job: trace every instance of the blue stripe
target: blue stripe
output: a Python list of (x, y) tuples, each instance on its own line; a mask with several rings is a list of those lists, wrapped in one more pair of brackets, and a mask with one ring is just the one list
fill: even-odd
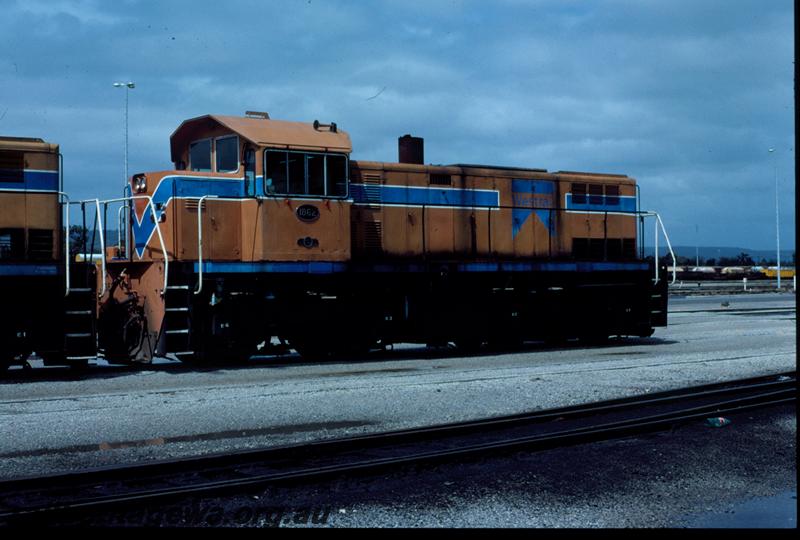
[(53, 191), (57, 192), (59, 187), (59, 175), (58, 171), (35, 171), (25, 170), (23, 174), (23, 180), (20, 182), (12, 182), (4, 181), (0, 182), (0, 190), (8, 190), (23, 191), (27, 190), (48, 191)]
[[(347, 268), (347, 263), (327, 262), (220, 262), (208, 261), (203, 263), (203, 273), (295, 273), (326, 274), (345, 271)], [(195, 261), (194, 266), (194, 272), (199, 272), (199, 264)]]
[[(169, 200), (174, 197), (197, 198), (207, 195), (215, 195), (221, 197), (230, 197), (239, 198), (244, 197), (245, 187), (245, 179), (235, 178), (209, 178), (189, 176), (167, 176), (162, 179), (153, 194), (152, 198), (157, 218), (161, 217)], [(135, 247), (137, 254), (141, 259), (145, 248), (155, 230), (155, 226), (150, 208), (146, 208), (141, 216), (135, 216), (132, 225)], [(262, 184), (257, 181), (256, 185)]]
[(606, 262), (503, 262), (496, 263), (467, 263), (458, 265), (458, 271), (477, 272), (518, 272), (522, 271), (553, 272), (597, 272), (620, 271), (640, 271), (649, 269), (648, 263), (637, 262), (631, 263)]
[(499, 191), (493, 191), (469, 189), (446, 189), (435, 187), (427, 187), (384, 185), (368, 186), (377, 190), (380, 194), (380, 202), (368, 198), (365, 184), (351, 184), (351, 195), (355, 203), (374, 202), (380, 204), (425, 205), (432, 205), (489, 208), (499, 207)]
[(63, 273), (63, 265), (54, 264), (0, 264), (0, 276), (55, 276)]
[[(577, 203), (573, 202), (573, 194), (569, 192), (566, 196), (566, 209), (576, 211), (607, 212), (636, 212), (636, 197), (632, 196), (618, 196), (619, 204), (610, 204), (607, 202), (610, 197), (597, 195), (585, 195), (587, 203)], [(604, 201), (600, 204), (590, 204), (589, 201), (593, 198), (600, 198)]]
[[(203, 273), (294, 273), (326, 274), (350, 271), (355, 273), (370, 272), (393, 272), (400, 273), (436, 271), (439, 266), (434, 263), (429, 266), (418, 264), (396, 264), (388, 263), (366, 264), (352, 264), (340, 262), (225, 262), (205, 261), (203, 265)], [(463, 263), (455, 266), (457, 271), (466, 272), (581, 272), (649, 271), (649, 264), (645, 262), (498, 262), (481, 262), (479, 263)], [(194, 271), (199, 272), (199, 264), (194, 262)]]

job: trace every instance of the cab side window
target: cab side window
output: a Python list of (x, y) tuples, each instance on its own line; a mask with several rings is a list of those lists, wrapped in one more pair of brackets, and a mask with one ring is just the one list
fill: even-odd
[(345, 155), (272, 150), (266, 150), (265, 155), (265, 194), (270, 195), (309, 195), (327, 197), (342, 197), (347, 195), (347, 159)]
[(234, 172), (238, 171), (239, 167), (238, 157), (239, 143), (237, 136), (229, 136), (216, 139), (216, 172), (221, 173), (228, 172)]

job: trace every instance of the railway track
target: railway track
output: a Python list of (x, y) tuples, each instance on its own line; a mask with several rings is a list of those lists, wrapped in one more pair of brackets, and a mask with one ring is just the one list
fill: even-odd
[(561, 408), (479, 420), (256, 450), (120, 467), (97, 469), (73, 473), (0, 481), (0, 524), (69, 522), (80, 517), (190, 495), (218, 495), (225, 492), (236, 492), (273, 483), (309, 481), (340, 474), (372, 473), (400, 465), (464, 459), (513, 451), (534, 451), (647, 433), (706, 418), (795, 402), (797, 387), (795, 371), (784, 373)]

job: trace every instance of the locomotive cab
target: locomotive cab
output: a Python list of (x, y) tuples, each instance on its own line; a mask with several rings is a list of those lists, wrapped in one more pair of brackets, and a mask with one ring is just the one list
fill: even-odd
[[(208, 261), (266, 262), (313, 261), (346, 261), (350, 256), (348, 185), (350, 138), (333, 124), (288, 122), (269, 119), (264, 112), (263, 116), (235, 117), (209, 115), (184, 121), (170, 138), (174, 170), (133, 175), (130, 188), (134, 196), (148, 195), (151, 199), (165, 238), (167, 252), (175, 259), (197, 260), (202, 235), (202, 257)], [(134, 201), (136, 218), (133, 228), (135, 260), (145, 257), (163, 258), (158, 243), (154, 242), (152, 216), (147, 217), (149, 200), (142, 196)], [(198, 204), (204, 205), (198, 217)]]

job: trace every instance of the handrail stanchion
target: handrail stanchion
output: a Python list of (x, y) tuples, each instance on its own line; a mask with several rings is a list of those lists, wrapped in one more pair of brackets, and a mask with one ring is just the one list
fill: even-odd
[(59, 201), (62, 205), (65, 217), (65, 243), (64, 247), (65, 275), (65, 298), (70, 294), (70, 267), (69, 263), (70, 255), (70, 234), (69, 215), (70, 205), (69, 196), (63, 192), (59, 192), (59, 196), (66, 199), (66, 205), (63, 201)]
[[(118, 212), (117, 220), (118, 242), (117, 246), (119, 251), (119, 253), (123, 253), (122, 244), (123, 225), (124, 219), (122, 212), (127, 208), (124, 204), (119, 207)], [(127, 258), (127, 248), (124, 252)]]
[(677, 264), (675, 256), (667, 233), (659, 214), (658, 213), (654, 213), (658, 223), (660, 226), (665, 238), (673, 263), (673, 275), (672, 279), (671, 284), (674, 284), (676, 280), (676, 270)]
[(100, 232), (101, 262), (101, 273), (102, 277), (101, 284), (102, 282), (100, 294), (98, 294), (98, 298), (102, 297), (106, 291), (106, 260), (105, 262), (106, 255), (104, 235), (104, 230), (100, 208), (100, 204), (99, 199), (94, 199), (96, 208), (98, 224), (100, 225), (98, 228)]
[(193, 292), (196, 296), (202, 291), (203, 283), (203, 269), (202, 246), (202, 209), (205, 199), (210, 198), (219, 198), (215, 195), (205, 195), (200, 197), (198, 203), (198, 284), (197, 289)]
[(655, 238), (654, 239), (654, 249), (655, 271), (655, 277), (654, 284), (657, 284), (659, 281), (659, 262), (658, 229), (658, 223), (656, 220), (654, 223), (655, 228), (654, 233)]

